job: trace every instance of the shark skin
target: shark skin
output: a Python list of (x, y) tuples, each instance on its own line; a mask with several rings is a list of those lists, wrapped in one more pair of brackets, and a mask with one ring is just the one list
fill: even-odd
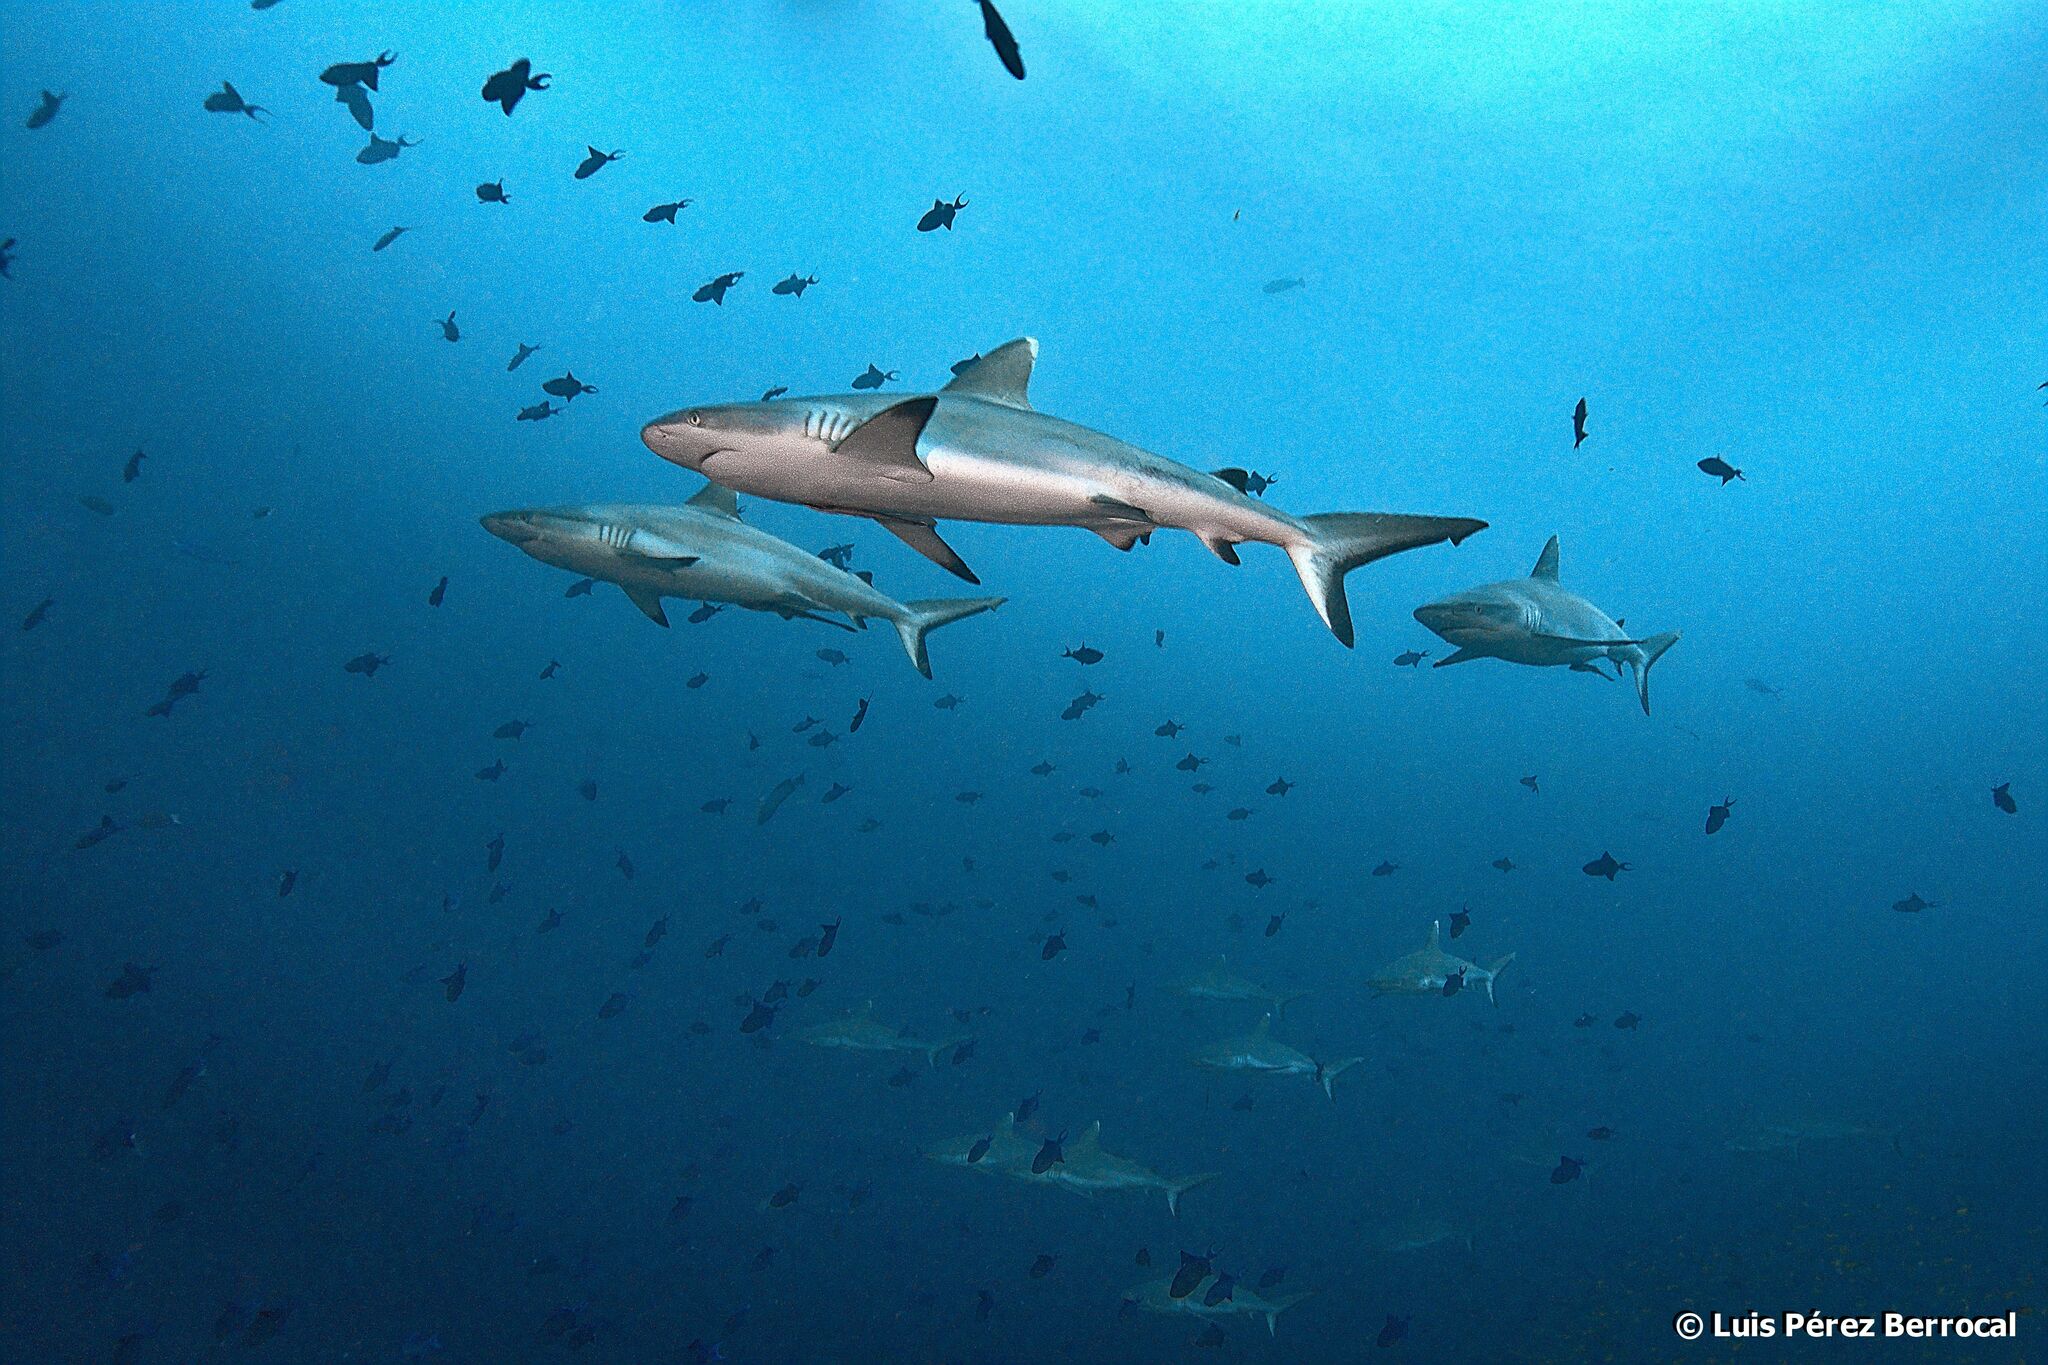
[(1483, 657), (1533, 666), (1566, 666), (1576, 671), (1604, 674), (1596, 661), (1606, 659), (1633, 672), (1644, 714), (1650, 714), (1648, 675), (1651, 666), (1681, 637), (1674, 631), (1636, 639), (1589, 601), (1563, 588), (1559, 580), (1559, 540), (1551, 536), (1530, 576), (1476, 587), (1416, 608), (1414, 618), (1457, 650), (1432, 664), (1435, 669)]
[[(919, 1153), (928, 1160), (994, 1175), (1003, 1175), (1029, 1179), (1031, 1163), (1043, 1144), (1017, 1131), (1014, 1113), (1006, 1114), (1001, 1124), (986, 1132), (968, 1134), (921, 1148)], [(989, 1144), (979, 1159), (968, 1160), (974, 1148), (985, 1139)]]
[(1277, 1318), (1280, 1313), (1312, 1296), (1313, 1290), (1269, 1300), (1263, 1298), (1247, 1285), (1236, 1285), (1228, 1298), (1212, 1306), (1204, 1302), (1215, 1282), (1216, 1276), (1205, 1277), (1187, 1296), (1177, 1299), (1171, 1296), (1172, 1278), (1163, 1278), (1143, 1284), (1126, 1293), (1123, 1300), (1146, 1311), (1168, 1314), (1185, 1314), (1213, 1321), (1239, 1316), (1264, 1317), (1271, 1336), (1277, 1336)]
[(1440, 946), (1440, 921), (1433, 921), (1427, 942), (1423, 948), (1399, 958), (1380, 969), (1367, 983), (1375, 994), (1441, 995), (1446, 981), (1462, 972), (1465, 985), (1483, 985), (1490, 1003), (1497, 1005), (1493, 985), (1500, 972), (1517, 956), (1512, 952), (1483, 968), (1474, 963), (1443, 951)]
[(872, 1002), (867, 1002), (860, 1008), (802, 1031), (798, 1036), (802, 1042), (828, 1049), (888, 1054), (915, 1053), (924, 1055), (929, 1065), (935, 1065), (938, 1055), (970, 1040), (966, 1035), (935, 1040), (918, 1039), (874, 1019)]
[(1284, 1018), (1284, 1010), (1289, 1003), (1310, 995), (1309, 991), (1275, 991), (1228, 972), (1226, 959), (1219, 957), (1213, 966), (1206, 971), (1173, 984), (1169, 989), (1186, 998), (1215, 1002), (1252, 1002), (1264, 1005), (1277, 1017)]
[(737, 490), (822, 511), (869, 517), (930, 559), (972, 584), (980, 581), (940, 536), (934, 523), (944, 520), (1085, 528), (1125, 551), (1160, 529), (1189, 530), (1227, 563), (1238, 563), (1236, 545), (1257, 541), (1286, 549), (1321, 619), (1348, 648), (1355, 637), (1342, 579), (1351, 569), (1402, 551), (1444, 541), (1456, 544), (1487, 525), (1475, 519), (1345, 512), (1297, 518), (1247, 494), (1247, 471), (1233, 468), (1207, 473), (1031, 408), (1027, 390), (1038, 349), (1035, 339), (1019, 338), (970, 363), (938, 393), (909, 397), (861, 393), (679, 409), (644, 425), (641, 439), (656, 455)]
[(1363, 1061), (1361, 1056), (1322, 1062), (1294, 1048), (1271, 1039), (1269, 1033), (1272, 1016), (1266, 1015), (1250, 1035), (1214, 1044), (1199, 1051), (1190, 1058), (1193, 1064), (1204, 1069), (1270, 1075), (1302, 1075), (1311, 1077), (1333, 1101), (1332, 1082), (1337, 1076)]
[(1098, 1119), (1076, 1140), (1063, 1146), (1063, 1160), (1041, 1175), (1031, 1175), (1028, 1161), (1023, 1164), (1023, 1178), (1051, 1184), (1085, 1195), (1124, 1190), (1161, 1190), (1165, 1194), (1170, 1214), (1177, 1217), (1179, 1198), (1186, 1192), (1221, 1177), (1219, 1172), (1208, 1172), (1178, 1180), (1169, 1179), (1134, 1161), (1106, 1152), (1100, 1145), (1100, 1123)]
[(507, 511), (481, 517), (483, 527), (541, 562), (615, 584), (657, 625), (668, 626), (663, 597), (722, 603), (856, 630), (877, 618), (893, 624), (911, 661), (926, 678), (931, 676), (925, 636), (932, 629), (995, 608), (1007, 599), (994, 597), (897, 602), (859, 577), (741, 521), (732, 493), (709, 483), (683, 506), (598, 505)]

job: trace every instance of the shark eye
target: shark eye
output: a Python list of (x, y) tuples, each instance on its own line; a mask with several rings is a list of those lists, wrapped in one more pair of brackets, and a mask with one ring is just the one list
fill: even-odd
[(688, 424), (694, 427), (701, 427), (703, 424), (703, 417), (701, 413), (692, 411), (686, 414), (686, 420)]

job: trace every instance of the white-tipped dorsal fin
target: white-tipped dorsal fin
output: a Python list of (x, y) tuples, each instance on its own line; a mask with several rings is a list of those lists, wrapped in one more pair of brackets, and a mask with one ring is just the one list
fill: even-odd
[(1264, 1037), (1269, 1034), (1272, 1017), (1270, 1013), (1262, 1016), (1254, 1031), (1254, 1037)]
[(1030, 411), (1028, 388), (1039, 346), (1034, 338), (1023, 337), (1004, 344), (971, 363), (944, 387), (941, 392), (973, 397)]
[(1013, 1133), (1016, 1129), (1016, 1118), (1014, 1110), (1005, 1114), (1001, 1127), (1001, 1131)]
[(1549, 539), (1529, 577), (1553, 581), (1559, 581), (1559, 538), (1554, 534)]
[(1097, 1119), (1087, 1127), (1077, 1140), (1069, 1145), (1068, 1150), (1074, 1152), (1083, 1152), (1095, 1150), (1099, 1145), (1101, 1123)]
[(1433, 921), (1426, 946), (1427, 950), (1435, 951), (1439, 950), (1440, 934), (1440, 921)]
[(733, 491), (719, 484), (709, 482), (688, 500), (688, 504), (700, 510), (738, 519), (739, 511), (736, 496)]
[(865, 1001), (856, 1009), (852, 1011), (853, 1016), (861, 1018), (871, 1017), (874, 1011), (874, 1002), (870, 999)]

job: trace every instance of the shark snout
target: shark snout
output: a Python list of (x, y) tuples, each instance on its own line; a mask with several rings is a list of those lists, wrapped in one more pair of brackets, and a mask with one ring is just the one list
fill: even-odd
[(515, 545), (522, 545), (539, 537), (542, 533), (533, 523), (529, 514), (522, 512), (500, 512), (482, 516), (479, 521), (483, 528), (495, 536)]
[(640, 434), (642, 442), (654, 453), (665, 460), (687, 468), (698, 469), (711, 450), (702, 416), (692, 409), (669, 414), (644, 425)]

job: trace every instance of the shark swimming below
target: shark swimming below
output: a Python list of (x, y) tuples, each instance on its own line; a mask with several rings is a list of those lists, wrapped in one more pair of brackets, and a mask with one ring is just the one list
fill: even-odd
[(1432, 666), (1440, 668), (1478, 658), (1494, 658), (1535, 666), (1567, 666), (1576, 671), (1602, 673), (1595, 660), (1608, 659), (1633, 671), (1643, 711), (1649, 715), (1648, 673), (1653, 663), (1681, 637), (1675, 631), (1634, 639), (1616, 621), (1582, 597), (1563, 589), (1559, 580), (1559, 540), (1551, 536), (1530, 576), (1471, 588), (1414, 610), (1414, 618), (1457, 650)]
[(804, 1030), (799, 1036), (805, 1043), (829, 1049), (881, 1053), (914, 1053), (924, 1055), (929, 1065), (935, 1065), (938, 1056), (969, 1040), (965, 1035), (934, 1040), (919, 1039), (874, 1019), (872, 1001), (859, 1008)]
[(994, 1131), (950, 1140), (923, 1151), (926, 1158), (1008, 1177), (1028, 1183), (1054, 1186), (1085, 1196), (1127, 1190), (1158, 1190), (1164, 1193), (1170, 1214), (1177, 1217), (1180, 1198), (1189, 1191), (1219, 1178), (1219, 1172), (1206, 1172), (1179, 1179), (1164, 1176), (1137, 1162), (1105, 1151), (1100, 1144), (1100, 1121), (1093, 1122), (1080, 1136), (1061, 1145), (1062, 1159), (1038, 1173), (1031, 1170), (1043, 1144), (1018, 1130), (1013, 1113)]
[(853, 629), (877, 618), (893, 624), (911, 661), (926, 678), (932, 676), (925, 638), (930, 630), (995, 608), (1007, 599), (988, 597), (897, 602), (855, 575), (741, 521), (733, 493), (710, 483), (683, 506), (597, 505), (500, 512), (480, 518), (484, 528), (545, 563), (616, 584), (656, 625), (669, 625), (661, 600), (666, 597), (722, 603)]
[(1186, 998), (1216, 1002), (1256, 1002), (1264, 1005), (1277, 1015), (1284, 1016), (1286, 1005), (1311, 993), (1306, 991), (1275, 991), (1229, 972), (1225, 958), (1219, 957), (1213, 966), (1205, 971), (1173, 984), (1169, 989)]
[(1193, 1064), (1204, 1069), (1272, 1075), (1309, 1075), (1334, 1100), (1332, 1082), (1336, 1077), (1364, 1060), (1361, 1056), (1322, 1062), (1299, 1050), (1270, 1038), (1271, 1015), (1266, 1015), (1251, 1034), (1209, 1046), (1195, 1053), (1191, 1059)]
[(1150, 1312), (1186, 1314), (1210, 1320), (1217, 1320), (1240, 1315), (1264, 1318), (1270, 1335), (1277, 1336), (1277, 1318), (1280, 1313), (1312, 1296), (1314, 1291), (1285, 1295), (1273, 1300), (1265, 1299), (1247, 1285), (1232, 1285), (1226, 1297), (1216, 1293), (1218, 1276), (1206, 1276), (1185, 1297), (1175, 1298), (1171, 1292), (1173, 1281), (1169, 1278), (1148, 1282), (1126, 1293), (1123, 1301)]
[(1163, 528), (1188, 530), (1226, 563), (1238, 563), (1236, 545), (1255, 541), (1284, 548), (1325, 625), (1348, 647), (1355, 637), (1343, 580), (1348, 571), (1394, 553), (1444, 541), (1458, 543), (1487, 524), (1468, 519), (1357, 512), (1295, 517), (1247, 494), (1248, 471), (1231, 467), (1208, 474), (1084, 427), (1033, 411), (1026, 394), (1038, 350), (1036, 340), (1021, 337), (962, 367), (942, 391), (915, 397), (864, 393), (688, 408), (646, 423), (641, 439), (658, 456), (740, 491), (830, 512), (869, 517), (914, 549), (968, 582), (980, 581), (935, 529), (939, 520), (1082, 527), (1124, 551)]
[(1497, 1004), (1494, 993), (1494, 983), (1500, 972), (1516, 958), (1512, 952), (1483, 967), (1445, 952), (1440, 948), (1440, 922), (1433, 921), (1426, 944), (1420, 949), (1395, 960), (1377, 971), (1368, 983), (1375, 994), (1442, 994), (1446, 984), (1452, 977), (1461, 977), (1464, 985), (1475, 986), (1483, 985), (1490, 1002)]

